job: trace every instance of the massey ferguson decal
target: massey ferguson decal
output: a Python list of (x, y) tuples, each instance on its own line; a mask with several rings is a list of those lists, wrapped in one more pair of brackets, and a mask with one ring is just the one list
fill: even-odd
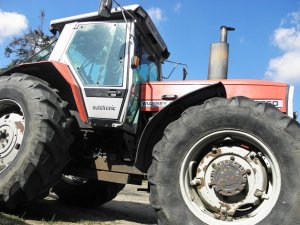
[(113, 119), (117, 120), (119, 115), (123, 99), (124, 98), (111, 98), (89, 97), (85, 99), (85, 101), (87, 110), (89, 118), (96, 118)]
[(173, 101), (165, 101), (161, 100), (157, 101), (153, 100), (155, 101), (141, 101), (141, 107), (146, 108), (162, 108), (166, 106), (172, 102)]
[[(141, 101), (141, 107), (146, 108), (162, 108), (166, 106), (172, 102), (173, 101), (166, 101), (160, 100), (156, 101), (154, 100), (152, 101)], [(282, 108), (283, 106), (283, 100), (255, 100), (257, 99), (253, 100), (256, 101), (268, 103), (273, 105), (278, 108)], [(99, 105), (98, 107), (100, 107)], [(103, 108), (102, 110), (104, 110)]]
[(253, 101), (257, 101), (271, 104), (278, 108), (282, 108), (283, 106), (283, 100), (256, 100), (256, 99)]
[(107, 106), (103, 105), (99, 105), (97, 106), (93, 106), (93, 110), (106, 110), (111, 111), (114, 110), (112, 111), (116, 110), (116, 107), (114, 106)]

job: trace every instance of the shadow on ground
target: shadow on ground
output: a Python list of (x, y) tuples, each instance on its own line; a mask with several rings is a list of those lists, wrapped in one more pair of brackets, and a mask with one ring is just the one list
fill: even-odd
[(45, 199), (13, 212), (8, 213), (24, 219), (26, 224), (44, 224), (41, 222), (45, 221), (53, 223), (59, 222), (59, 224), (70, 224), (74, 223), (83, 224), (120, 224), (124, 225), (135, 224), (156, 224), (156, 220), (154, 211), (148, 201), (148, 194), (140, 194), (135, 192), (133, 193), (129, 190), (125, 188), (118, 196), (115, 200), (98, 207), (91, 207), (93, 208), (72, 206), (59, 201), (53, 196), (48, 197)]

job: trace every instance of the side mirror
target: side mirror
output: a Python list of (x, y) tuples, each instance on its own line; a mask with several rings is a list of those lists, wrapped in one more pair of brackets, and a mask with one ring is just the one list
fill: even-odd
[(110, 17), (111, 12), (112, 8), (112, 0), (101, 0), (98, 12), (98, 16), (99, 15), (103, 17)]
[(183, 68), (183, 80), (187, 80), (186, 79), (188, 73), (186, 68)]

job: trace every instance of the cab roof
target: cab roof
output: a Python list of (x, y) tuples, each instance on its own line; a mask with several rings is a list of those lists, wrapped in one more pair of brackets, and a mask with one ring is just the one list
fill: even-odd
[[(123, 12), (127, 19), (131, 20), (132, 19), (136, 22), (143, 33), (151, 42), (153, 46), (163, 59), (167, 59), (170, 54), (164, 41), (151, 19), (147, 12), (139, 5), (129, 5), (131, 6), (125, 6), (123, 9), (127, 11)], [(98, 12), (93, 12), (74, 16), (53, 20), (50, 23), (50, 31), (55, 34), (57, 32), (61, 32), (66, 24), (77, 22), (102, 21), (121, 20), (125, 19), (122, 13), (122, 9), (118, 7), (119, 8), (113, 8), (111, 12), (110, 17), (106, 17), (100, 16)]]

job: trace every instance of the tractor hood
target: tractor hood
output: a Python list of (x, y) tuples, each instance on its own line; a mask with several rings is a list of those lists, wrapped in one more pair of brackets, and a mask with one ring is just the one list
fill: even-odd
[(259, 80), (224, 80), (184, 81), (174, 81), (152, 82), (143, 83), (141, 86), (141, 110), (146, 111), (157, 112), (175, 100), (193, 91), (218, 82), (218, 81), (222, 82), (226, 90), (228, 98), (235, 96), (245, 96), (256, 101), (266, 102), (272, 104), (284, 113), (293, 118), (293, 94), (294, 90), (293, 87), (283, 83)]

